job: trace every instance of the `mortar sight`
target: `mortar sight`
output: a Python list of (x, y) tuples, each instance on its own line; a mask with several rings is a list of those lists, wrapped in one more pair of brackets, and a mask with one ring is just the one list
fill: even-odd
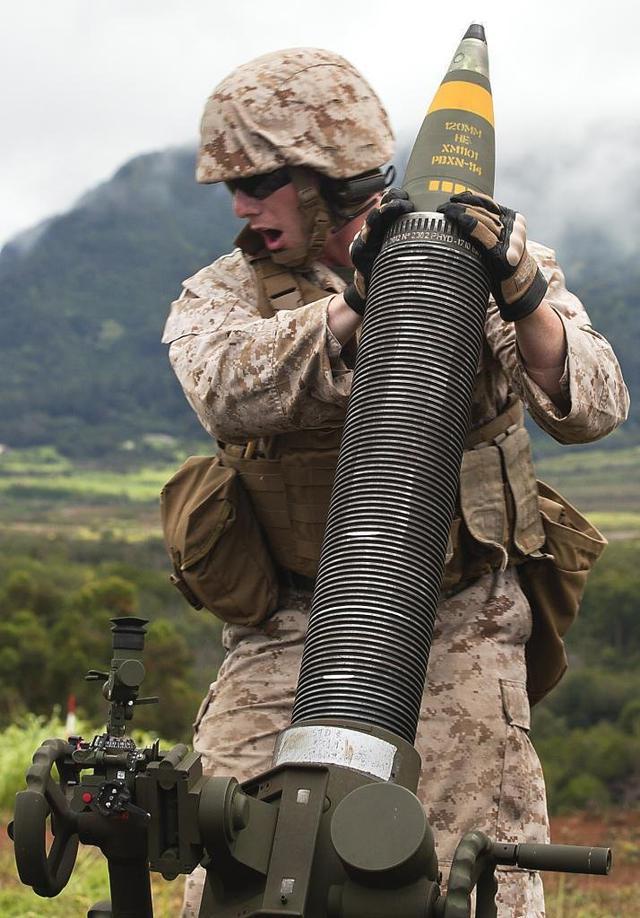
[(144, 645), (148, 620), (141, 618), (125, 616), (111, 619), (112, 642), (113, 650), (128, 650), (143, 651)]

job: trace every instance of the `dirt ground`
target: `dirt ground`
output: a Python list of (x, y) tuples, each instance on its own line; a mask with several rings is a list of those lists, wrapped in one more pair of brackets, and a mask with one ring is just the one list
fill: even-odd
[(640, 914), (640, 810), (612, 810), (602, 813), (581, 812), (551, 819), (553, 843), (589, 845), (611, 847), (613, 854), (613, 865), (608, 877), (544, 873), (544, 881), (549, 918), (628, 918)]

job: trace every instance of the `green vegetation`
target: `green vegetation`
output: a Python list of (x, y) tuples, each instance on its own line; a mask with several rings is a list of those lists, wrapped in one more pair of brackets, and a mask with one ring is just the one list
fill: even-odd
[(149, 453), (143, 442), (133, 443), (133, 448), (113, 458), (108, 468), (99, 466), (96, 462), (72, 460), (62, 456), (54, 447), (38, 447), (22, 450), (7, 450), (0, 454), (0, 525), (15, 530), (53, 536), (63, 533), (72, 538), (138, 541), (160, 537), (159, 494), (162, 487), (188, 455), (211, 453), (211, 441), (197, 441), (182, 443), (172, 440)]
[(86, 669), (105, 665), (110, 657), (109, 617), (138, 613), (151, 620), (145, 694), (159, 694), (164, 704), (140, 708), (135, 722), (177, 739), (190, 739), (190, 725), (202, 695), (215, 673), (221, 657), (219, 622), (208, 613), (196, 613), (168, 581), (169, 563), (160, 536), (158, 492), (186, 452), (173, 445), (173, 466), (164, 455), (161, 464), (132, 459), (118, 471), (73, 463), (50, 448), (5, 452), (0, 460), (0, 726), (15, 720), (27, 712), (48, 716), (55, 705), (64, 711), (69, 693), (76, 695), (81, 711), (94, 722), (104, 715), (100, 692), (81, 679)]
[(640, 536), (640, 513), (636, 512), (613, 512), (589, 511), (589, 518), (597, 528), (608, 534), (609, 538), (620, 537), (620, 534), (629, 538), (633, 537), (636, 538)]
[(67, 473), (46, 475), (48, 477), (34, 481), (31, 474), (15, 475), (8, 479), (0, 479), (0, 494), (5, 498), (27, 499), (37, 497), (51, 497), (58, 501), (91, 502), (98, 503), (116, 500), (141, 502), (153, 500), (173, 470), (167, 468), (166, 470), (150, 469), (142, 469), (134, 473), (118, 473), (93, 470), (86, 470), (82, 476)]
[(559, 449), (553, 456), (544, 456), (536, 461), (536, 471), (539, 478), (550, 483), (584, 512), (598, 511), (598, 520), (610, 530), (638, 530), (640, 517), (640, 446), (614, 449), (594, 448)]
[[(612, 845), (615, 852), (615, 867), (610, 877), (588, 877), (545, 873), (544, 880), (548, 918), (608, 918), (613, 915), (632, 916), (637, 912), (637, 871), (640, 858), (640, 831), (637, 820), (627, 819), (619, 825), (614, 813), (604, 813), (604, 818), (611, 817), (607, 831), (587, 819), (555, 820), (552, 829), (555, 838), (565, 843), (584, 838)], [(64, 918), (84, 915), (90, 906), (100, 899), (108, 897), (108, 883), (106, 861), (96, 849), (81, 847), (72, 877), (68, 885), (59, 896), (51, 900), (42, 899), (20, 883), (16, 873), (11, 844), (6, 840), (4, 819), (0, 818), (0, 914), (5, 918)], [(155, 914), (161, 918), (178, 915), (182, 898), (183, 879), (179, 878), (172, 882), (166, 882), (157, 874), (151, 874)]]
[[(137, 710), (135, 724), (153, 734), (189, 741), (195, 710), (220, 661), (220, 625), (210, 614), (192, 611), (167, 581), (168, 565), (159, 532), (157, 491), (187, 452), (206, 452), (209, 444), (195, 443), (187, 448), (164, 441), (152, 456), (140, 449), (121, 451), (107, 469), (89, 461), (71, 459), (48, 447), (0, 454), (0, 810), (9, 808), (33, 753), (45, 736), (65, 735), (60, 718), (50, 721), (52, 708), (64, 712), (69, 693), (76, 695), (80, 715), (100, 730), (105, 706), (97, 687), (81, 680), (87, 668), (104, 666), (110, 658), (109, 617), (136, 612), (150, 618), (145, 694), (159, 694), (162, 704)], [(640, 493), (635, 483), (637, 447), (611, 452), (596, 450), (540, 460), (539, 475), (583, 507), (589, 496), (598, 511), (590, 513), (612, 541), (592, 574), (579, 621), (567, 638), (571, 669), (560, 685), (534, 712), (533, 738), (544, 765), (552, 813), (608, 813), (615, 806), (636, 814), (640, 800), (640, 539)], [(108, 891), (103, 857), (94, 851), (82, 851), (72, 882), (59, 898), (46, 903), (18, 883), (8, 841), (0, 847), (0, 914), (10, 916), (80, 914)], [(624, 881), (550, 877), (546, 880), (550, 918), (597, 918), (612, 913), (631, 914), (635, 893), (634, 881), (623, 872)], [(157, 914), (177, 914), (181, 897), (181, 880), (171, 884), (154, 877), (154, 896)], [(617, 857), (635, 864), (640, 856), (640, 828), (614, 840)], [(573, 826), (565, 839), (612, 843), (610, 835)], [(610, 480), (619, 482), (619, 494), (607, 501)]]
[[(136, 157), (68, 214), (52, 219), (30, 248), (8, 245), (0, 256), (0, 426), (5, 453), (0, 444), (0, 730), (4, 730), (0, 763), (0, 807), (7, 804), (43, 732), (60, 733), (59, 724), (47, 722), (53, 708), (64, 712), (69, 693), (76, 694), (81, 715), (98, 725), (105, 714), (100, 692), (81, 680), (87, 668), (104, 666), (110, 658), (109, 617), (136, 612), (150, 619), (145, 693), (160, 695), (162, 704), (139, 709), (136, 724), (165, 736), (188, 740), (195, 710), (221, 659), (219, 623), (207, 613), (194, 613), (167, 581), (168, 566), (160, 536), (157, 494), (185, 455), (212, 451), (170, 370), (161, 336), (170, 301), (179, 293), (180, 281), (228, 249), (237, 229), (224, 188), (203, 189), (194, 184), (192, 154), (186, 150)], [(637, 806), (640, 801), (640, 580), (638, 565), (640, 542), (639, 434), (640, 262), (635, 252), (622, 254), (603, 238), (581, 238), (573, 226), (561, 253), (569, 285), (586, 303), (595, 326), (613, 342), (633, 396), (630, 424), (601, 444), (569, 451), (537, 436), (538, 474), (588, 513), (613, 541), (589, 583), (581, 618), (568, 637), (571, 670), (557, 690), (535, 710), (533, 734), (544, 764), (553, 811), (597, 810), (606, 805)], [(107, 891), (105, 865), (100, 855), (84, 851), (70, 887), (56, 900), (46, 903), (18, 885), (7, 840), (0, 844), (1, 916), (81, 914)], [(549, 881), (549, 918), (598, 918), (607, 913), (633, 914), (637, 897), (631, 879), (611, 893), (610, 881), (563, 878)], [(155, 879), (157, 914), (177, 914), (181, 886)], [(640, 859), (640, 837), (624, 835), (629, 862)], [(568, 838), (605, 839), (574, 831)]]
[(200, 430), (169, 365), (166, 347), (160, 341), (171, 301), (179, 295), (181, 281), (228, 249), (238, 229), (225, 187), (202, 189), (193, 180), (193, 153), (184, 150), (138, 157), (125, 165), (111, 180), (89, 194), (69, 213), (53, 218), (30, 249), (7, 245), (0, 256), (0, 418), (1, 442), (13, 446), (53, 444), (65, 455), (102, 458), (143, 435), (199, 436)]
[[(101, 694), (81, 680), (84, 670), (107, 662), (110, 650), (108, 618), (136, 611), (151, 619), (145, 692), (162, 697), (162, 707), (141, 708), (136, 722), (177, 739), (188, 739), (196, 707), (220, 660), (219, 623), (207, 613), (194, 613), (167, 581), (168, 564), (160, 537), (157, 494), (186, 452), (176, 444), (163, 442), (157, 461), (130, 449), (113, 469), (71, 460), (50, 447), (0, 454), (0, 527), (0, 629), (0, 726), (19, 719), (29, 712), (48, 717), (54, 704), (63, 710), (69, 693), (76, 694), (82, 714), (97, 723), (102, 715)], [(557, 690), (534, 713), (534, 737), (545, 767), (553, 811), (605, 804), (626, 805), (640, 800), (640, 675), (640, 572), (638, 568), (640, 493), (634, 482), (640, 450), (636, 447), (611, 452), (598, 450), (541, 459), (538, 473), (583, 507), (586, 501), (607, 510), (593, 516), (613, 539), (590, 579), (580, 619), (567, 638), (571, 669)], [(617, 483), (618, 493), (606, 500), (609, 483)], [(192, 444), (197, 452), (209, 444)]]
[(613, 805), (638, 807), (640, 801), (640, 631), (640, 452), (637, 446), (611, 451), (599, 449), (571, 451), (538, 460), (537, 473), (568, 497), (609, 537), (611, 543), (590, 577), (579, 619), (567, 637), (570, 670), (556, 690), (533, 713), (533, 738), (543, 764), (552, 812), (565, 812), (575, 809), (591, 809)]
[[(85, 196), (71, 212), (52, 219), (29, 247), (8, 244), (0, 256), (0, 441), (14, 447), (53, 444), (66, 456), (103, 458), (106, 454), (120, 454), (123, 446), (146, 435), (197, 437), (200, 429), (168, 364), (167, 349), (160, 341), (170, 302), (179, 294), (181, 281), (229, 249), (239, 227), (231, 212), (229, 195), (223, 187), (202, 188), (194, 182), (192, 152), (179, 150), (138, 157), (126, 164), (109, 182)], [(640, 260), (635, 252), (623, 254), (609, 238), (582, 236), (572, 223), (560, 251), (570, 287), (584, 300), (595, 326), (611, 340), (619, 356), (632, 394), (632, 418), (623, 435), (631, 444), (639, 441), (640, 369), (640, 312), (637, 302), (640, 285)], [(539, 447), (547, 452), (552, 446), (548, 438)], [(614, 441), (606, 441), (604, 449), (614, 448)]]
[(0, 726), (20, 720), (27, 712), (48, 716), (53, 708), (65, 710), (69, 695), (75, 695), (82, 714), (97, 723), (104, 715), (104, 700), (94, 684), (83, 682), (82, 675), (90, 668), (101, 668), (108, 663), (111, 653), (109, 618), (125, 614), (141, 614), (151, 620), (146, 667), (145, 694), (159, 694), (162, 705), (142, 707), (136, 714), (136, 725), (182, 740), (190, 740), (190, 726), (202, 694), (214, 676), (221, 657), (219, 622), (213, 616), (194, 612), (168, 582), (164, 548), (158, 540), (135, 543), (110, 540), (69, 540), (60, 535), (44, 540), (34, 535), (15, 532), (0, 536)]
[[(43, 719), (30, 716), (0, 732), (0, 915), (7, 918), (74, 915), (83, 915), (94, 902), (108, 896), (107, 862), (96, 849), (81, 846), (73, 875), (66, 889), (53, 900), (42, 900), (28, 888), (21, 885), (16, 874), (12, 847), (5, 834), (14, 793), (24, 787), (24, 771), (34, 751), (45, 738), (64, 735), (64, 727), (59, 718)], [(552, 819), (552, 837), (558, 843), (575, 843), (577, 839), (614, 847), (615, 869), (609, 878), (548, 874), (544, 875), (548, 918), (599, 918), (615, 914), (634, 915), (637, 896), (637, 871), (640, 860), (640, 813), (627, 810), (610, 810), (598, 805), (596, 817), (583, 812)], [(155, 911), (160, 916), (178, 914), (182, 894), (183, 878), (167, 884), (158, 874), (151, 874)], [(92, 735), (97, 728), (79, 724), (79, 730), (86, 736)], [(143, 745), (153, 737), (137, 735), (136, 740)], [(578, 755), (585, 751), (573, 749)]]
[(541, 705), (534, 709), (533, 738), (543, 764), (552, 812), (614, 805), (637, 806), (640, 801), (640, 570), (637, 565), (640, 549), (640, 539), (612, 541), (591, 575), (578, 622), (566, 638), (571, 668), (561, 683)]
[[(65, 738), (65, 722), (55, 713), (47, 718), (30, 714), (0, 730), (0, 812), (9, 811), (13, 806), (15, 794), (24, 788), (25, 771), (34, 753), (46, 739), (57, 737)], [(91, 724), (79, 718), (76, 722), (76, 733), (87, 739), (104, 732), (104, 723), (96, 722)], [(142, 730), (135, 726), (129, 733), (140, 747), (150, 746), (158, 738), (158, 734)], [(172, 748), (173, 742), (161, 737), (161, 748)]]
[(613, 851), (613, 869), (608, 877), (585, 876), (547, 873), (543, 875), (548, 918), (609, 918), (614, 915), (629, 916), (636, 914), (638, 867), (640, 860), (640, 810), (602, 809), (596, 813), (578, 812), (551, 819), (552, 838), (558, 843), (571, 844), (577, 839), (587, 840), (591, 843), (611, 847)]

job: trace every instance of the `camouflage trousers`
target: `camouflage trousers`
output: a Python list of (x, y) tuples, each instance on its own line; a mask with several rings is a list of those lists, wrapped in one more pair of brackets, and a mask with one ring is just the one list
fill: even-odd
[[(531, 629), (531, 613), (512, 568), (486, 576), (439, 605), (415, 746), (423, 759), (418, 793), (435, 834), (439, 862), (445, 883), (459, 836), (477, 827), (494, 839), (510, 842), (546, 843), (549, 839), (545, 789), (540, 763), (528, 737), (530, 714), (525, 685), (524, 645)], [(228, 655), (202, 704), (196, 720), (194, 746), (202, 755), (206, 773), (235, 776), (241, 782), (269, 768), (276, 736), (289, 723), (311, 596), (307, 593), (290, 593), (283, 597), (282, 607), (260, 627), (225, 626), (223, 641)], [(544, 918), (544, 896), (538, 873), (501, 867), (498, 872), (498, 918)], [(182, 918), (195, 918), (198, 912), (205, 872), (199, 867), (187, 880)]]

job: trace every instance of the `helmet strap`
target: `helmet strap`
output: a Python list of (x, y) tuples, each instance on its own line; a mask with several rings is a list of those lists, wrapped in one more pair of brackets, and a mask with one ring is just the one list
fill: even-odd
[(291, 178), (297, 193), (299, 210), (302, 216), (305, 242), (300, 246), (273, 253), (271, 257), (273, 261), (291, 268), (301, 269), (310, 267), (312, 263), (318, 259), (322, 252), (332, 223), (329, 209), (312, 177), (311, 170), (299, 167), (289, 167)]

